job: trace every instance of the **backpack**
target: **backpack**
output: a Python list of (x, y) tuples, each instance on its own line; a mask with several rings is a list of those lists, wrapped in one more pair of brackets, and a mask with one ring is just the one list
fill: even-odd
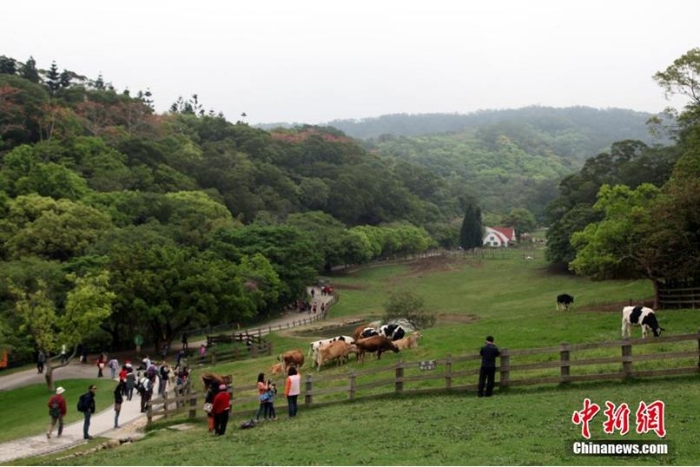
[(241, 429), (247, 429), (255, 427), (257, 424), (256, 420), (252, 419), (242, 423), (240, 426)]
[(51, 404), (50, 408), (49, 413), (52, 418), (60, 418), (61, 414), (60, 405), (58, 401), (53, 401)]
[(80, 412), (85, 412), (89, 410), (87, 402), (87, 394), (82, 394), (79, 399), (77, 405), (77, 410)]

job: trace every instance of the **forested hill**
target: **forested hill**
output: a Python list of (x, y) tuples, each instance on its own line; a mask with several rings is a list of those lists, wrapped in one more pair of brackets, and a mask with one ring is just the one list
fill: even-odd
[[(559, 147), (568, 152), (568, 144), (574, 141), (588, 152), (594, 154), (601, 149), (609, 147), (612, 142), (627, 139), (635, 139), (648, 143), (652, 142), (645, 123), (653, 114), (618, 108), (600, 109), (580, 106), (564, 108), (531, 106), (518, 109), (492, 110), (482, 110), (467, 114), (450, 113), (400, 114), (392, 114), (360, 119), (340, 119), (329, 122), (325, 125), (334, 127), (355, 138), (366, 140), (386, 135), (419, 136), (446, 133), (457, 133), (472, 129), (480, 128), (485, 130), (492, 127), (514, 127), (521, 126), (546, 135), (560, 142)], [(262, 128), (289, 127), (294, 125), (278, 123), (258, 125)]]

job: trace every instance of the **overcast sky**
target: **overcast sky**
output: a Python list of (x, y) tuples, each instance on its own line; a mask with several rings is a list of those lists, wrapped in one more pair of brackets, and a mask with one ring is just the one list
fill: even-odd
[(236, 121), (244, 111), (248, 123), (292, 122), (318, 124), (336, 119), (373, 117), (393, 113), (470, 112), (481, 109), (517, 108), (530, 105), (616, 107), (657, 113), (670, 104), (680, 107), (684, 100), (667, 101), (651, 76), (700, 43), (700, 2), (692, 0), (582, 0), (401, 0), (278, 0), (182, 1), (27, 0), (3, 2), (0, 53), (24, 62), (31, 54), (44, 70), (55, 60), (60, 70), (65, 68), (94, 79), (100, 74), (119, 91), (151, 90), (158, 112), (166, 111), (177, 98), (197, 93), (204, 108), (223, 112), (228, 120)]

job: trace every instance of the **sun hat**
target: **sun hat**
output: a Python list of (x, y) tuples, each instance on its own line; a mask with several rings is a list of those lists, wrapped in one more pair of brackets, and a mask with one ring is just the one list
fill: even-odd
[(56, 390), (56, 394), (60, 394), (59, 395), (64, 393), (65, 391), (66, 390), (62, 387), (58, 387)]
[(219, 390), (224, 390), (228, 387), (224, 384), (222, 384), (219, 386)]

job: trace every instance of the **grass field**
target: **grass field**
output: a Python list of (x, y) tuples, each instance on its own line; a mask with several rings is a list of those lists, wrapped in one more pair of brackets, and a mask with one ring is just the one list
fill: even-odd
[[(180, 418), (154, 424), (144, 441), (70, 460), (59, 460), (65, 453), (41, 459), (25, 459), (17, 464), (84, 465), (156, 465), (175, 464), (198, 465), (316, 465), (506, 465), (539, 464), (574, 465), (699, 465), (700, 451), (696, 444), (700, 403), (696, 396), (699, 376), (649, 380), (519, 388), (496, 392), (494, 398), (480, 399), (470, 392), (427, 396), (389, 396), (321, 407), (300, 406), (299, 418), (266, 423), (251, 430), (238, 430), (242, 417), (233, 418), (225, 439), (214, 439), (207, 433), (205, 420), (197, 421), (189, 431), (168, 430), (170, 425), (187, 421)], [(525, 260), (517, 249), (508, 257), (481, 260), (476, 258), (431, 259), (408, 265), (376, 267), (329, 277), (341, 299), (331, 310), (330, 318), (379, 318), (390, 291), (414, 291), (424, 298), (427, 308), (440, 316), (435, 327), (424, 330), (419, 348), (359, 364), (352, 362), (342, 368), (324, 367), (320, 376), (389, 365), (400, 358), (411, 361), (475, 353), (490, 333), (501, 348), (520, 349), (619, 339), (621, 305), (651, 299), (651, 284), (645, 281), (592, 282), (581, 278), (551, 274), (541, 259)], [(654, 433), (634, 434), (634, 412), (640, 402), (665, 401), (665, 423), (672, 454), (658, 457), (592, 457), (571, 455), (570, 442), (582, 441), (581, 428), (570, 421), (587, 397), (605, 409), (605, 401), (631, 406), (631, 435), (603, 434), (601, 412), (591, 426), (594, 440), (640, 439), (659, 441)], [(253, 385), (258, 372), (267, 372), (275, 357), (223, 364), (208, 369), (233, 376), (235, 386)], [(695, 310), (658, 311), (657, 316), (669, 334), (697, 333), (700, 320)], [(302, 330), (289, 330), (270, 336), (275, 349), (306, 348), (313, 337)], [(555, 296), (563, 291), (576, 297), (570, 312), (555, 311)], [(36, 396), (43, 413), (44, 397)]]

